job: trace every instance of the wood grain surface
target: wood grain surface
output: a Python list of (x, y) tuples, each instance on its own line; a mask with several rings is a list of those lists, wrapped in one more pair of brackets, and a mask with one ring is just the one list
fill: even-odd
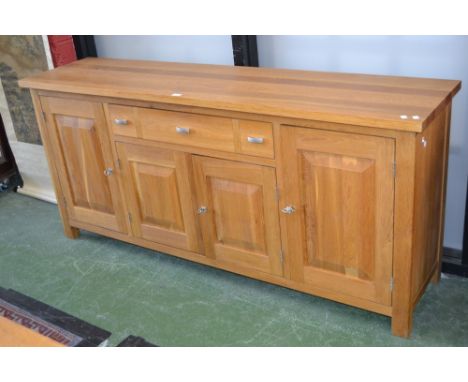
[(461, 81), (355, 74), (305, 71), (198, 64), (121, 60), (97, 58), (87, 58), (56, 69), (23, 79), (19, 82), (21, 86), (35, 89), (158, 102), (285, 117), (344, 123), (397, 130), (420, 132), (451, 99), (461, 87)]
[(64, 345), (40, 334), (30, 329), (16, 323), (4, 317), (0, 317), (0, 347), (63, 347)]

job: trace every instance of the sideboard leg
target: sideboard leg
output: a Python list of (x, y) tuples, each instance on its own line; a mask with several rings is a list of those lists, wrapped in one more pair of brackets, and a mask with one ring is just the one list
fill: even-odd
[(445, 115), (444, 138), (444, 151), (442, 161), (442, 191), (440, 203), (440, 217), (438, 227), (438, 240), (437, 263), (435, 271), (431, 278), (431, 283), (438, 284), (441, 277), (441, 272), (443, 252), (444, 230), (445, 214), (446, 194), (447, 182), (448, 160), (449, 148), (451, 116), (451, 102), (446, 106)]
[(64, 233), (66, 237), (70, 239), (74, 239), (78, 238), (80, 234), (80, 230), (77, 228), (69, 226), (64, 226)]
[(394, 243), (392, 305), (392, 332), (394, 335), (406, 338), (410, 336), (412, 327), (412, 313), (413, 309), (412, 298), (412, 280), (413, 248), (414, 240), (412, 228), (414, 223), (415, 154), (416, 150), (416, 139), (415, 135), (407, 134), (400, 134), (397, 136), (396, 155), (396, 161), (398, 168), (396, 172), (395, 187)]
[(434, 284), (438, 284), (440, 282), (441, 274), (441, 261), (439, 260), (438, 264), (437, 264), (434, 272), (432, 276), (430, 281)]
[(393, 335), (405, 338), (409, 338), (411, 334), (412, 328), (412, 311), (408, 312), (400, 312), (396, 314), (396, 315), (392, 317), (392, 333)]

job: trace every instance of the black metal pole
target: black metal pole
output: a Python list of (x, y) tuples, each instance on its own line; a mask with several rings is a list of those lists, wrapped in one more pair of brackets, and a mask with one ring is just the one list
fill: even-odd
[(468, 177), (467, 179), (467, 189), (466, 196), (465, 215), (463, 233), (464, 231), (463, 237), (462, 250), (455, 249), (449, 248), (444, 248), (444, 255), (442, 259), (442, 272), (453, 274), (465, 277), (468, 277)]
[(468, 266), (468, 177), (467, 179), (467, 184), (466, 199), (465, 210), (464, 231), (463, 243), (462, 252), (462, 265)]
[(72, 36), (75, 49), (78, 60), (87, 57), (97, 57), (97, 53), (95, 44), (94, 35), (74, 35)]
[(257, 40), (255, 35), (232, 35), (232, 45), (233, 49), (234, 61), (235, 66), (250, 66), (257, 67), (259, 66), (257, 46)]

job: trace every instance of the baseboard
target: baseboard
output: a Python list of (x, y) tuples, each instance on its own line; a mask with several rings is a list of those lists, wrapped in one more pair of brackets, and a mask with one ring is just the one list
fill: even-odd
[(442, 272), (445, 273), (452, 274), (468, 278), (468, 264), (462, 264), (463, 252), (460, 250), (446, 247), (445, 246), (443, 250), (442, 265)]
[(44, 189), (39, 189), (32, 187), (24, 186), (23, 188), (19, 188), (17, 192), (20, 194), (36, 198), (50, 203), (57, 204), (56, 196), (54, 192), (49, 192), (42, 190)]

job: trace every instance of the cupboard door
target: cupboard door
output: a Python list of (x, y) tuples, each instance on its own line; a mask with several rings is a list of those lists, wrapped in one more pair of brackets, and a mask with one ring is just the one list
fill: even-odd
[(41, 97), (41, 104), (44, 111), (49, 131), (60, 182), (63, 188), (68, 212), (71, 220), (92, 224), (115, 231), (126, 232), (126, 225), (122, 208), (118, 184), (114, 173), (112, 155), (103, 110), (101, 104), (85, 101), (47, 97)]
[(387, 138), (284, 126), (281, 130), (281, 146), (282, 185), (280, 205), (282, 209), (281, 219), (284, 230), (285, 247), (292, 279), (304, 283), (388, 305), (391, 304), (391, 289), (393, 238), (394, 158), (394, 139)]
[(199, 244), (200, 236), (196, 222), (195, 210), (196, 206), (193, 200), (192, 181), (190, 154), (176, 151), (119, 142), (116, 144), (118, 156), (122, 167), (122, 180), (131, 214), (132, 228), (134, 235), (151, 241), (196, 252), (200, 251), (201, 245)]
[(193, 156), (193, 162), (195, 173), (195, 181), (199, 206), (200, 220), (206, 256), (233, 267), (249, 268), (276, 275), (283, 275), (279, 225), (278, 208), (276, 196), (276, 178), (275, 169), (263, 166), (197, 156)]

